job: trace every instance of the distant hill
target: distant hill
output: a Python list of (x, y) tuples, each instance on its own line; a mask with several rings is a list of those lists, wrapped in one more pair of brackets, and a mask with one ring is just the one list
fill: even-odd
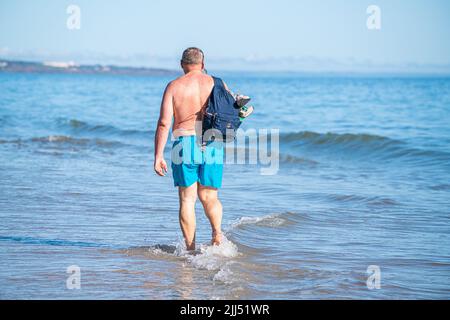
[(137, 67), (128, 67), (109, 65), (79, 65), (72, 62), (37, 62), (15, 61), (0, 59), (0, 72), (40, 73), (52, 73), (75, 74), (100, 74), (123, 75), (150, 76), (165, 76), (178, 75), (179, 72), (172, 70), (155, 68)]

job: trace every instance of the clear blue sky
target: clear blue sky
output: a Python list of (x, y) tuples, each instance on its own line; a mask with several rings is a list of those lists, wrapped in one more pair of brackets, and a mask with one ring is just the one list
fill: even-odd
[[(69, 0), (0, 0), (0, 58), (23, 58), (39, 60), (73, 60), (77, 62), (90, 62), (156, 66), (177, 68), (179, 56), (185, 47), (194, 45), (203, 48), (211, 67), (225, 69), (318, 69), (387, 68), (396, 66), (409, 67), (439, 68), (450, 65), (450, 1), (446, 0), (276, 0), (233, 0), (223, 1), (201, 0), (150, 0)], [(381, 7), (382, 29), (378, 31), (369, 31), (366, 26), (366, 9), (371, 3)], [(81, 30), (69, 31), (66, 26), (68, 4), (77, 4), (81, 9)]]

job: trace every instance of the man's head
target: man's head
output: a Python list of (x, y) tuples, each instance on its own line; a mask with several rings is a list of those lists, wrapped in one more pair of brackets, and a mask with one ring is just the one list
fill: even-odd
[(181, 66), (185, 73), (189, 72), (193, 70), (203, 70), (204, 68), (204, 54), (202, 50), (198, 48), (194, 47), (190, 47), (186, 49), (185, 49), (182, 55), (181, 64)]

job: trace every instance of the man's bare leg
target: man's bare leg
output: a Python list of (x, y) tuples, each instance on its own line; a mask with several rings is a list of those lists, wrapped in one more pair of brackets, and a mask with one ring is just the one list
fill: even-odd
[(221, 203), (218, 198), (218, 190), (214, 188), (203, 186), (200, 184), (198, 184), (198, 196), (203, 206), (206, 215), (210, 222), (212, 230), (212, 239), (211, 243), (214, 245), (220, 245), (222, 238), (221, 230), (222, 214), (222, 207)]
[(195, 204), (197, 197), (197, 183), (195, 183), (188, 187), (179, 187), (179, 202), (180, 206), (179, 215), (180, 226), (182, 230), (183, 235), (186, 244), (187, 250), (195, 250), (195, 235), (196, 225), (195, 208)]

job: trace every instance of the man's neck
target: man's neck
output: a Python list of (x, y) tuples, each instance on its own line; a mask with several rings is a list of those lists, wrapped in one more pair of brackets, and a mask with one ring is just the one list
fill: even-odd
[(201, 67), (194, 67), (190, 68), (185, 68), (184, 71), (185, 74), (189, 74), (200, 73), (203, 71)]

